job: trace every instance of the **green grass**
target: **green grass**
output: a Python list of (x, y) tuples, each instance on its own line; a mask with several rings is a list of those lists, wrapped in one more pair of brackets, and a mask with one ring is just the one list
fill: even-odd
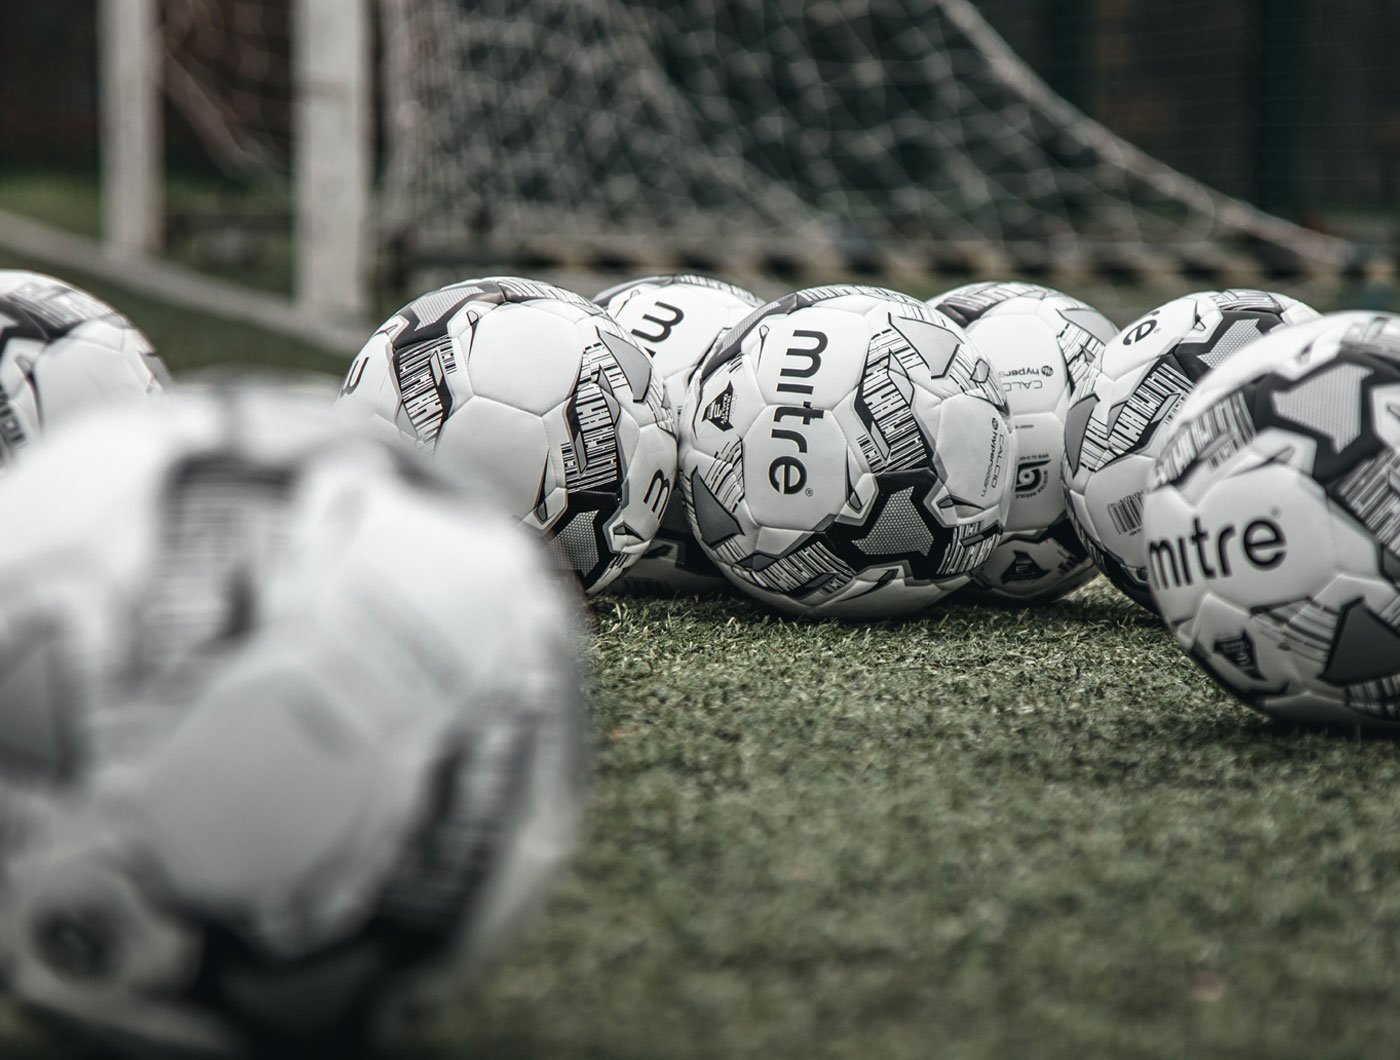
[(251, 369), (342, 374), (354, 351), (338, 357), (321, 349), (250, 324), (218, 318), (135, 293), (70, 269), (57, 269), (0, 247), (0, 269), (24, 268), (54, 274), (79, 285), (117, 306), (149, 337), (173, 372), (181, 373), (236, 364)]
[(1395, 972), (1400, 926), (1400, 833), (1393, 821), (1400, 766), (1392, 742), (1274, 726), (1225, 698), (1174, 648), (1156, 622), (1101, 583), (1056, 606), (1027, 613), (953, 605), (922, 621), (868, 626), (780, 621), (742, 602), (598, 600), (594, 657), (597, 771), (587, 842), (544, 920), (473, 1000), (437, 1029), (438, 1056), (585, 1057), (1336, 1057), (1392, 1055), (1400, 1044), (1400, 985)]
[(98, 237), (101, 225), (101, 204), (97, 173), (61, 170), (49, 171), (3, 168), (0, 172), (0, 208), (89, 237)]
[[(168, 174), (163, 190), (167, 218), (168, 258), (207, 274), (259, 290), (289, 295), (293, 284), (290, 190), (284, 187), (243, 187), (211, 179)], [(0, 168), (0, 208), (88, 237), (97, 237), (101, 230), (101, 196), (96, 172)]]

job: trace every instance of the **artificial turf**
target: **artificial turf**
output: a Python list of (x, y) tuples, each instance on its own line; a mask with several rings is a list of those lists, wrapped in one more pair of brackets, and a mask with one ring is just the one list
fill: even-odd
[[(745, 601), (604, 596), (592, 602), (590, 659), (594, 752), (588, 824), (572, 867), (518, 945), (424, 1030), (415, 1056), (427, 1058), (785, 1058), (1380, 1057), (1400, 1053), (1400, 755), (1390, 739), (1278, 726), (1233, 703), (1175, 648), (1155, 620), (1100, 581), (1057, 605), (1022, 612), (951, 601), (918, 621), (859, 625), (782, 620)], [(233, 328), (92, 283), (149, 331), (177, 372), (228, 360), (339, 370), (333, 359), (254, 329)], [(0, 1006), (0, 1056), (59, 1056)]]
[(740, 601), (601, 599), (595, 602), (593, 664), (596, 758), (589, 828), (575, 864), (539, 925), (433, 1037), (441, 1056), (564, 1057), (1340, 1057), (1393, 1055), (1400, 1043), (1396, 953), (1400, 937), (1400, 831), (1394, 823), (1400, 764), (1391, 741), (1276, 726), (1229, 700), (1178, 651), (1153, 619), (1100, 582), (1058, 605), (1024, 612), (953, 603), (918, 621), (872, 625), (787, 622)]

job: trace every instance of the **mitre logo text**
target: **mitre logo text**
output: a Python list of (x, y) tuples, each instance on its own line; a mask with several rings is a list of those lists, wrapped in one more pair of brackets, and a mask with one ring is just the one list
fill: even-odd
[(1157, 588), (1178, 588), (1195, 584), (1196, 580), (1208, 581), (1230, 577), (1242, 564), (1261, 570), (1270, 570), (1282, 564), (1286, 558), (1288, 543), (1281, 526), (1271, 518), (1258, 518), (1246, 523), (1242, 530), (1233, 522), (1212, 530), (1203, 526), (1199, 517), (1193, 517), (1190, 535), (1153, 539), (1148, 546), (1148, 570), (1151, 581)]
[(774, 410), (771, 437), (776, 441), (791, 444), (795, 453), (779, 455), (770, 462), (768, 480), (773, 489), (786, 495), (796, 494), (805, 488), (808, 474), (802, 458), (808, 451), (808, 441), (803, 429), (824, 417), (826, 411), (812, 406), (810, 399), (815, 387), (808, 381), (820, 370), (823, 354), (830, 340), (825, 333), (811, 330), (795, 329), (789, 346), (785, 353), (776, 390), (780, 393), (793, 396), (792, 403), (779, 406)]

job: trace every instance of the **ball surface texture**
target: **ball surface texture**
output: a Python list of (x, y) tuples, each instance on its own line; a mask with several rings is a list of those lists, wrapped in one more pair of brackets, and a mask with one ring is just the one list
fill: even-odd
[(791, 614), (864, 618), (910, 614), (963, 585), (997, 545), (1010, 503), (1015, 452), (1006, 399), (991, 367), (952, 320), (916, 299), (880, 288), (837, 284), (797, 292), (765, 305), (740, 324), (693, 378), (681, 427), (681, 480), (692, 529), (726, 577), (755, 597)]
[(676, 453), (675, 425), (662, 381), (649, 359), (598, 305), (560, 287), (514, 277), (492, 277), (455, 284), (424, 295), (400, 310), (377, 330), (349, 368), (339, 400), (344, 411), (394, 426), (448, 468), (469, 471), (493, 485), (504, 508), (547, 540), (561, 565), (575, 572), (587, 592), (597, 592), (619, 576), (649, 549), (674, 488)]
[(93, 408), (144, 397), (169, 387), (169, 374), (147, 338), (123, 315), (105, 302), (64, 281), (43, 274), (18, 270), (0, 270), (0, 467), (11, 462), (19, 452), (44, 433)]
[(1066, 413), (1064, 469), (1069, 514), (1079, 535), (1098, 566), (1120, 590), (1142, 606), (1153, 609), (1146, 572), (1146, 544), (1142, 529), (1142, 498), (1154, 460), (1183, 401), (1201, 378), (1251, 343), (1278, 328), (1317, 318), (1315, 310), (1290, 298), (1265, 291), (1238, 289), (1187, 295), (1159, 307), (1123, 329), (1108, 345)]
[(1268, 335), (1205, 379), (1184, 405), (1155, 465), (1144, 508), (1149, 580), (1158, 608), (1181, 646), (1217, 679), (1251, 706), (1276, 717), (1303, 721), (1400, 723), (1400, 316), (1348, 311)]
[(1087, 582), (1097, 572), (1066, 513), (1062, 472), (1065, 416), (1075, 394), (1083, 387), (1093, 364), (1117, 330), (1109, 320), (1088, 304), (1049, 288), (1024, 282), (985, 282), (966, 285), (930, 299), (930, 304), (961, 324), (996, 371), (1005, 390), (1016, 433), (1018, 458), (1014, 490), (1004, 538), (964, 591), (981, 598), (1014, 603), (1035, 603), (1057, 598)]
[[(652, 357), (655, 370), (661, 374), (675, 415), (680, 417), (689, 377), (710, 350), (735, 326), (763, 302), (745, 289), (708, 276), (681, 274), (646, 277), (607, 289), (595, 297), (641, 349)], [(729, 589), (729, 585), (691, 534), (680, 493), (675, 491), (663, 515), (662, 524), (648, 551), (623, 576), (624, 585), (656, 592), (712, 592)]]
[[(7, 987), (26, 1007), (79, 1029), (107, 1046), (194, 1055), (265, 1056), (299, 1042), (300, 1055), (339, 1055), (338, 1045), (374, 1040), (393, 1030), (399, 1013), (449, 985), (497, 947), (569, 848), (577, 816), (581, 718), (571, 606), (538, 543), (499, 512), (471, 503), (422, 468), (409, 448), (348, 429), (323, 403), (255, 390), (221, 389), (186, 393), (159, 405), (97, 413), (40, 446), (0, 483), (0, 949)], [(61, 476), (82, 486), (56, 494), (48, 484)]]

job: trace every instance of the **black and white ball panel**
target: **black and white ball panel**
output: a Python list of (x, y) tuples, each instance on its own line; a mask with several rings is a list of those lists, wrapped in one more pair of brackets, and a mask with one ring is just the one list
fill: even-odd
[(728, 578), (760, 598), (795, 613), (858, 616), (900, 613), (922, 607), (962, 584), (991, 552), (1005, 519), (1014, 455), (1004, 396), (991, 368), (972, 348), (958, 325), (917, 300), (878, 288), (835, 286), (794, 293), (763, 307), (735, 328), (725, 346), (712, 354), (693, 381), (683, 427), (682, 481), (695, 533)]
[(1272, 714), (1315, 720), (1396, 721), (1400, 716), (1400, 320), (1385, 314), (1343, 313), (1283, 332), (1206, 381), (1189, 402), (1156, 465), (1147, 506), (1149, 578), (1161, 612), (1185, 649), (1246, 701)]

